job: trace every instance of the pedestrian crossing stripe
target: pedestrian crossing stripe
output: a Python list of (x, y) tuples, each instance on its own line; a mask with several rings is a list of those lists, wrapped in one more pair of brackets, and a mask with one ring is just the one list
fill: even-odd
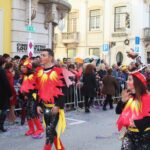
[(71, 118), (67, 118), (65, 119), (73, 122), (69, 123), (69, 125), (75, 125), (84, 123), (87, 122), (83, 120), (79, 120)]

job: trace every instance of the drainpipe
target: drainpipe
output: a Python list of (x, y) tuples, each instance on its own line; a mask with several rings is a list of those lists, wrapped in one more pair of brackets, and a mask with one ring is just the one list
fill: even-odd
[[(86, 35), (86, 42), (85, 42), (86, 51), (87, 51), (87, 40), (88, 38), (87, 37), (88, 34), (87, 33), (88, 32), (88, 29), (87, 26), (89, 23), (88, 23), (88, 17), (89, 15), (88, 15), (88, 0), (85, 1), (85, 4), (86, 6), (85, 7), (86, 7), (86, 26), (85, 26), (85, 32), (86, 34), (85, 34)], [(87, 52), (86, 52), (87, 53)], [(86, 55), (87, 55), (87, 54)]]

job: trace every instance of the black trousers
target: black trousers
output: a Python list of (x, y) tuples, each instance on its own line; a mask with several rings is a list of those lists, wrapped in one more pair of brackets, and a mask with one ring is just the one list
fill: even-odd
[(134, 132), (128, 131), (125, 136), (122, 142), (122, 145), (121, 150), (150, 150), (150, 131), (145, 131), (141, 133), (139, 132)]
[(85, 109), (89, 109), (92, 103), (93, 103), (94, 97), (85, 96)]
[(26, 112), (27, 120), (36, 118), (37, 116), (38, 118), (37, 109), (36, 111), (37, 103), (37, 102), (32, 95), (34, 92), (30, 91), (27, 95), (28, 99), (26, 105)]
[(108, 94), (107, 93), (106, 98), (104, 102), (103, 108), (107, 108), (106, 107), (108, 104), (109, 103), (111, 109), (113, 106), (113, 102), (112, 95)]
[(44, 118), (46, 125), (46, 144), (50, 144), (48, 143), (52, 144), (54, 141), (54, 137), (57, 136), (56, 128), (59, 118), (59, 113), (56, 114), (52, 113), (51, 109), (53, 108), (44, 108)]
[(0, 129), (2, 129), (3, 128), (6, 117), (7, 113), (7, 109), (2, 109), (4, 110), (0, 110)]
[(27, 100), (26, 108), (26, 112), (27, 120), (33, 119), (37, 117), (38, 117), (38, 115), (36, 109), (37, 106), (36, 101), (31, 98)]

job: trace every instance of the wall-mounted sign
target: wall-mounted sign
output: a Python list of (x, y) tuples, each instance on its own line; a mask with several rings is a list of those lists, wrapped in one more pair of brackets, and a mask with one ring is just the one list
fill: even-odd
[(28, 41), (28, 56), (31, 58), (33, 56), (34, 52), (34, 40), (30, 39)]
[[(18, 53), (27, 52), (27, 47), (28, 47), (27, 43), (17, 43), (17, 51)], [(46, 45), (42, 45), (36, 44), (34, 46), (34, 53), (39, 53), (41, 49), (47, 48), (46, 47)]]
[(134, 51), (135, 53), (139, 53), (140, 51), (140, 46), (139, 45), (135, 45)]
[(33, 26), (28, 26), (30, 25), (26, 26), (26, 30), (29, 32), (35, 32), (35, 27)]
[(108, 53), (109, 51), (109, 44), (103, 44), (103, 51), (104, 53)]
[(138, 45), (140, 44), (140, 38), (141, 37), (137, 36), (135, 38), (135, 44)]

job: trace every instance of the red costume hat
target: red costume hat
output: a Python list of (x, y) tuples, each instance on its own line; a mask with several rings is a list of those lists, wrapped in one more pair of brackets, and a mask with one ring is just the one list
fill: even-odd
[(143, 83), (145, 87), (147, 87), (147, 83), (146, 79), (144, 75), (138, 71), (131, 73), (131, 75), (137, 78)]

